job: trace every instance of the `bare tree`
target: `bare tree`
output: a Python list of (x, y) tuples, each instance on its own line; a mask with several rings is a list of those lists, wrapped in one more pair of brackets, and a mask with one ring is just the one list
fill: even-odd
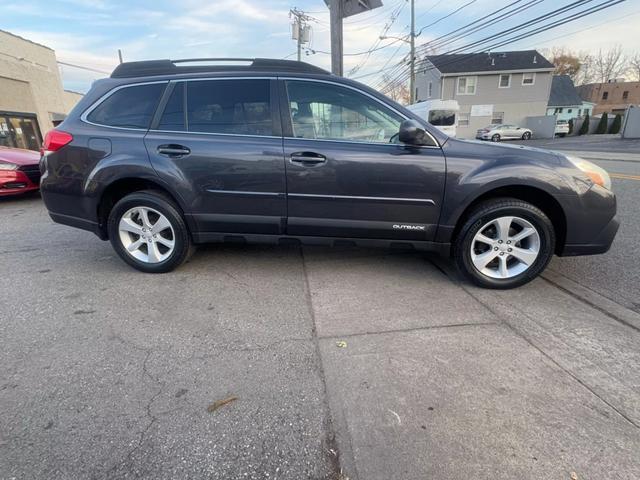
[(580, 63), (580, 69), (577, 75), (573, 82), (577, 85), (592, 83), (596, 81), (595, 65), (595, 61), (593, 56), (585, 52), (580, 52), (578, 56)]
[(567, 75), (575, 82), (577, 79), (581, 69), (582, 64), (581, 63), (580, 57), (564, 47), (553, 47), (551, 50), (551, 61), (555, 67), (554, 75)]
[(606, 51), (600, 49), (597, 54), (593, 56), (593, 64), (595, 72), (596, 80), (600, 82), (606, 82), (610, 79), (621, 77), (628, 69), (627, 61), (623, 53), (621, 45), (618, 45)]
[(640, 81), (640, 53), (636, 53), (631, 57), (629, 59), (629, 73), (636, 81)]
[(400, 82), (396, 79), (394, 80), (390, 75), (386, 74), (382, 77), (385, 85), (389, 86), (388, 92), (387, 90), (385, 94), (395, 101), (405, 105), (409, 104), (410, 98), (410, 94), (408, 86), (405, 82)]

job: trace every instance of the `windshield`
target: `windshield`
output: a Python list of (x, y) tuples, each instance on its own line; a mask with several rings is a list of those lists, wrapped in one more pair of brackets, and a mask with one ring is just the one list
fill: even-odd
[(438, 126), (451, 126), (455, 124), (455, 110), (432, 110), (429, 112), (429, 116), (428, 120), (431, 125)]

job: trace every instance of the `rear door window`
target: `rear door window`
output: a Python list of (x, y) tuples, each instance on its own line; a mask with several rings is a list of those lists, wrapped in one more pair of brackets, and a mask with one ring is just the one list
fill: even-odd
[(87, 121), (102, 125), (125, 128), (147, 129), (154, 113), (161, 95), (167, 83), (128, 86), (115, 91), (88, 114)]
[(185, 82), (187, 101), (186, 129), (190, 132), (268, 136), (273, 136), (273, 122), (271, 109), (270, 88), (270, 81), (266, 79), (237, 79), (235, 80), (213, 80)]

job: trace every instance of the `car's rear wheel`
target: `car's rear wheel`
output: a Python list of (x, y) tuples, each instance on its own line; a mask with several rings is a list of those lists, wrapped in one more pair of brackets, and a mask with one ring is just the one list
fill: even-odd
[(540, 209), (527, 202), (509, 198), (487, 200), (481, 204), (469, 214), (454, 243), (454, 255), (457, 266), (464, 275), (476, 284), (488, 288), (505, 289), (517, 287), (530, 281), (540, 274), (547, 266), (553, 254), (555, 246), (555, 235), (552, 223)]
[(499, 142), (501, 138), (499, 134), (495, 134), (491, 137), (491, 141), (494, 142)]
[(522, 136), (522, 140), (529, 140), (531, 137), (531, 133), (529, 132), (524, 132)]
[(171, 271), (187, 260), (192, 251), (192, 244), (188, 228), (178, 208), (168, 197), (157, 191), (149, 190), (129, 194), (115, 204), (109, 215), (108, 222), (108, 232), (113, 248), (124, 261), (138, 270), (149, 273), (162, 273)]

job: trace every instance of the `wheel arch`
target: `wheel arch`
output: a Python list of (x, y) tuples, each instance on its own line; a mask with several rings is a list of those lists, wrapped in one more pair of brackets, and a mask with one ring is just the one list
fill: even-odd
[(188, 215), (184, 215), (185, 211), (184, 205), (179, 196), (172, 193), (168, 187), (156, 179), (152, 179), (137, 177), (124, 177), (115, 180), (108, 184), (101, 193), (97, 205), (97, 216), (99, 224), (100, 238), (104, 240), (108, 239), (107, 222), (109, 214), (116, 203), (127, 195), (138, 191), (149, 190), (158, 191), (167, 197), (178, 207), (184, 218), (190, 231), (193, 231), (193, 226)]
[(487, 200), (495, 198), (503, 198), (507, 197), (525, 201), (535, 206), (544, 212), (550, 220), (554, 228), (556, 238), (555, 253), (557, 254), (563, 250), (566, 239), (567, 227), (567, 222), (566, 215), (560, 203), (548, 192), (540, 188), (528, 185), (505, 185), (490, 189), (473, 198), (464, 208), (462, 212), (457, 218), (451, 238), (451, 244), (453, 245), (464, 223), (473, 209), (479, 204)]

